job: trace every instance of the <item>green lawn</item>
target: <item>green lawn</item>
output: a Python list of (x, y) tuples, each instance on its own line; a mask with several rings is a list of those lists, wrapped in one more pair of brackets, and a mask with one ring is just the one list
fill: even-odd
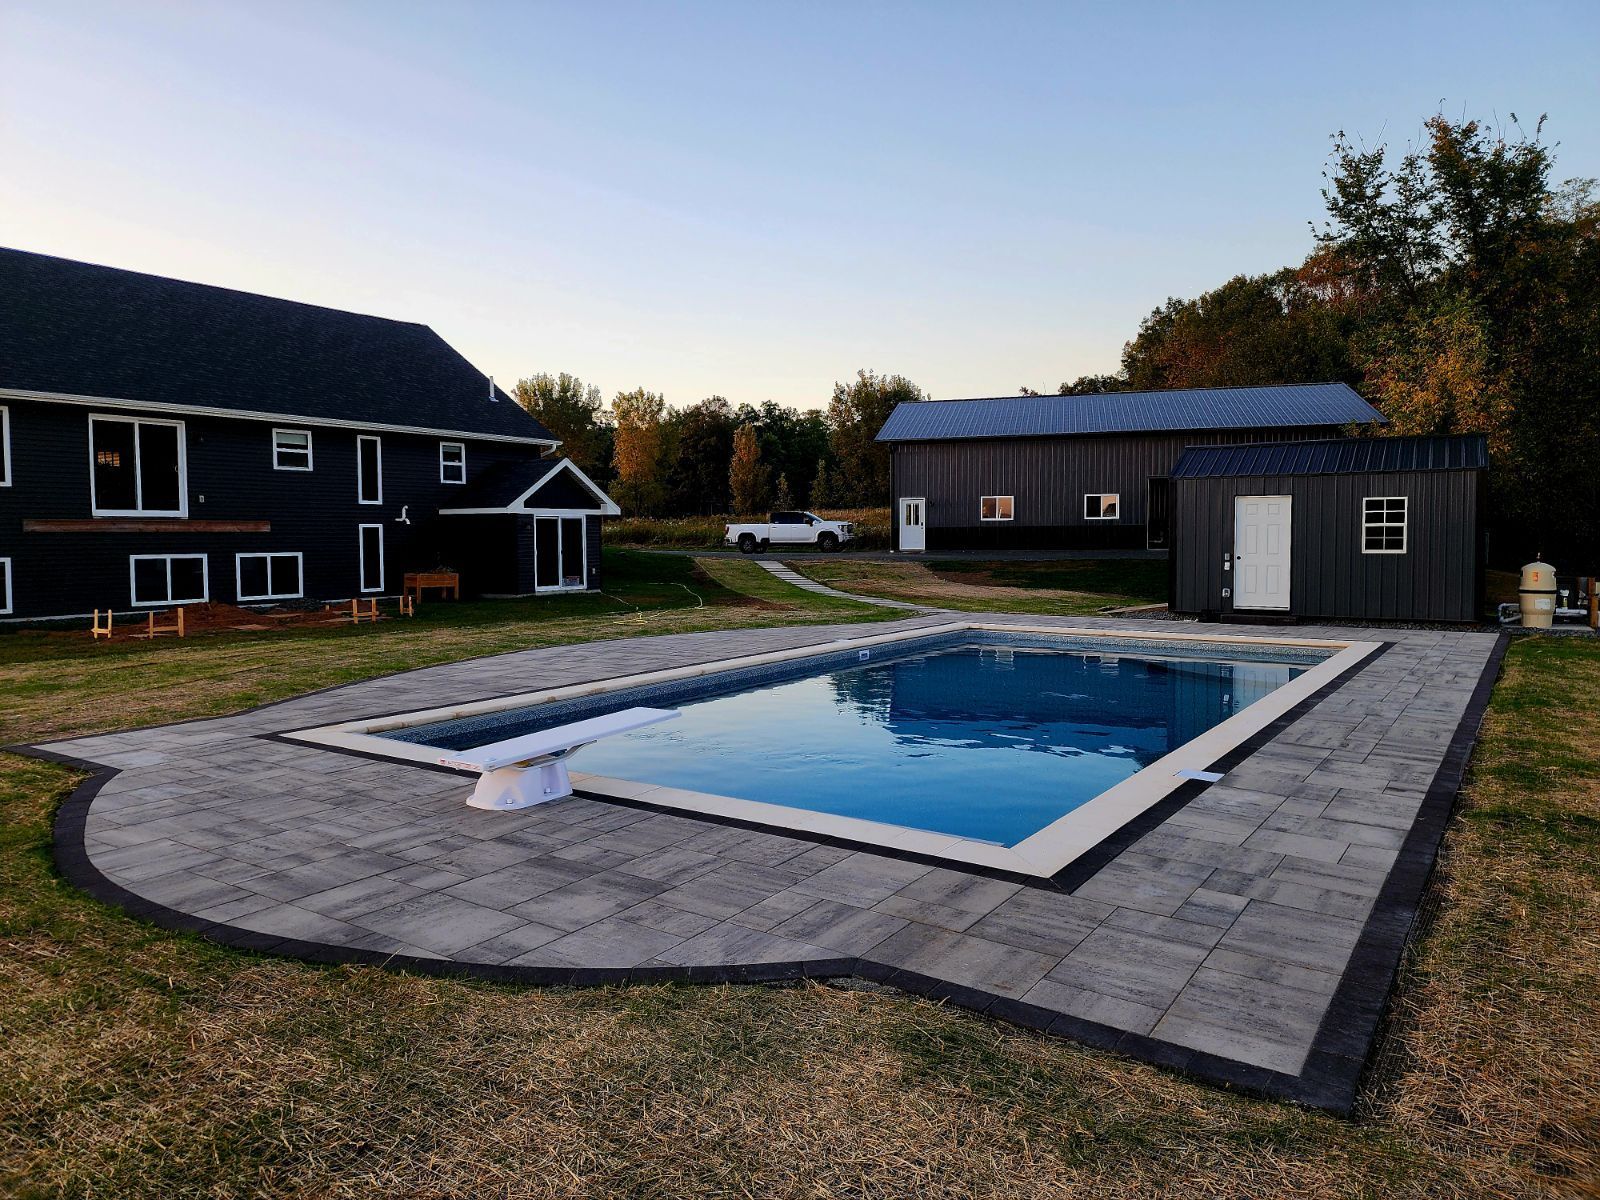
[[(1380, 1073), (1354, 1122), (1230, 1096), (1112, 1056), (1045, 1039), (926, 1001), (839, 987), (644, 987), (562, 991), (418, 978), (367, 968), (313, 966), (234, 952), (145, 926), (87, 899), (56, 877), (50, 859), (49, 816), (78, 777), (61, 767), (0, 755), (0, 1195), (23, 1197), (721, 1196), (1368, 1197), (1593, 1195), (1600, 1026), (1600, 650), (1590, 643), (1522, 641), (1512, 648), (1461, 811), (1450, 830), (1436, 918), (1406, 970)], [(80, 639), (0, 636), (6, 737), (33, 738), (219, 712), (331, 683), (478, 653), (592, 638), (884, 614), (780, 589), (751, 562), (718, 561), (709, 578), (684, 559), (607, 560), (613, 599), (428, 607), (416, 621), (311, 633), (92, 647)]]

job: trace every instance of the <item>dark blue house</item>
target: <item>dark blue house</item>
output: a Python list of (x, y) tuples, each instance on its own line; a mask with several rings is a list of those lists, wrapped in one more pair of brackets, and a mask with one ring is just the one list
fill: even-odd
[(554, 436), (428, 327), (13, 250), (0, 249), (0, 621), (79, 616), (97, 608), (128, 612), (208, 600), (248, 605), (395, 594), (406, 571), (451, 568), (473, 594), (539, 594), (600, 587), (599, 518), (618, 511), (603, 491), (557, 452)]

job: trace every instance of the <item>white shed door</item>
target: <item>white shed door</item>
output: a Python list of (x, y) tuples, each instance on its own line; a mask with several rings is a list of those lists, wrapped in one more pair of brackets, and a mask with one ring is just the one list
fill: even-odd
[(901, 552), (920, 552), (925, 550), (925, 498), (903, 498), (898, 501), (899, 517), (899, 548)]
[(1290, 566), (1291, 496), (1237, 496), (1235, 502), (1234, 578), (1234, 607), (1240, 609), (1288, 611), (1290, 605)]

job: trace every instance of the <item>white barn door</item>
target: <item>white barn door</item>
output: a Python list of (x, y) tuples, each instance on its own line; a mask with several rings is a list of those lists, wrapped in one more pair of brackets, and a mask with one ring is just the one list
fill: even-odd
[(925, 498), (903, 498), (898, 501), (899, 517), (899, 551), (904, 552), (921, 552), (925, 550)]
[(1288, 611), (1290, 604), (1291, 496), (1238, 496), (1235, 501), (1234, 578), (1234, 608), (1239, 609)]

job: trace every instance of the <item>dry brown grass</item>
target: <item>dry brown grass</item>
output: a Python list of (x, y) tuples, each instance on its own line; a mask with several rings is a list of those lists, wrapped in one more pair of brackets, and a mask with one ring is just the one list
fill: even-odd
[[(1452, 827), (1438, 918), (1405, 976), (1388, 1075), (1355, 1123), (1227, 1095), (1156, 1070), (893, 994), (831, 987), (659, 987), (570, 991), (522, 989), (255, 958), (142, 926), (74, 893), (49, 868), (48, 814), (75, 777), (58, 767), (0, 755), (0, 1196), (30, 1197), (827, 1197), (1447, 1197), (1592, 1195), (1597, 1144), (1591, 1104), (1600, 1034), (1596, 979), (1600, 649), (1525, 643), (1514, 648), (1462, 814)], [(97, 681), (100, 727), (183, 700), (133, 667), (122, 679)], [(320, 670), (290, 638), (250, 645), (249, 671), (290, 684)], [(35, 717), (33, 691), (18, 729), (65, 723), (75, 706), (50, 700)], [(209, 704), (255, 694), (249, 677), (212, 678)], [(7, 667), (11, 681), (38, 682), (39, 667)]]
[(1022, 587), (993, 582), (993, 573), (980, 571), (940, 572), (923, 563), (808, 558), (789, 561), (789, 565), (812, 579), (849, 592), (973, 611), (1018, 611), (1080, 616), (1147, 599), (1115, 591), (1072, 589), (1034, 586)]

